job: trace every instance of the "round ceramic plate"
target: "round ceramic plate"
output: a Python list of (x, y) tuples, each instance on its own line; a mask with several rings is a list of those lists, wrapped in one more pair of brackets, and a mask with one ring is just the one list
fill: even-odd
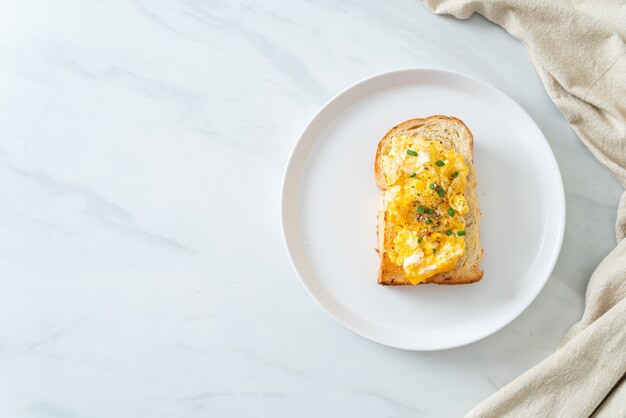
[[(492, 86), (463, 74), (433, 69), (408, 69), (381, 74), (357, 83), (330, 100), (306, 126), (290, 157), (283, 182), (281, 211), (284, 239), (295, 270), (309, 293), (330, 315), (350, 330), (370, 340), (393, 347), (414, 350), (439, 350), (464, 345), (488, 336), (511, 322), (535, 299), (550, 275), (560, 251), (565, 225), (565, 200), (561, 176), (553, 154), (543, 134), (528, 114), (510, 98)], [(389, 129), (405, 120), (436, 114), (455, 116), (464, 121), (474, 135), (474, 162), (477, 173), (477, 190), (481, 215), (481, 240), (485, 255), (480, 266), (484, 271), (483, 280), (473, 284), (453, 286), (430, 285), (386, 287), (377, 284), (378, 256), (376, 252), (376, 219), (380, 193), (375, 184), (373, 166), (377, 144)]]

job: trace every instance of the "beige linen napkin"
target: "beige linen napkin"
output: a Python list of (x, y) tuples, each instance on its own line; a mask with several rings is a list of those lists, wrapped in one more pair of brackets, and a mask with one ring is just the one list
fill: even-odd
[[(525, 44), (535, 64), (546, 89), (579, 137), (599, 161), (605, 165), (622, 185), (626, 186), (626, 0), (423, 0), (427, 7), (439, 14), (449, 14), (464, 20), (476, 12), (502, 27)], [(585, 416), (626, 417), (626, 239), (626, 192), (620, 200), (616, 226), (617, 246), (598, 267), (591, 277), (586, 294), (586, 307), (582, 319), (567, 332), (556, 352), (468, 412), (468, 417), (580, 417)]]

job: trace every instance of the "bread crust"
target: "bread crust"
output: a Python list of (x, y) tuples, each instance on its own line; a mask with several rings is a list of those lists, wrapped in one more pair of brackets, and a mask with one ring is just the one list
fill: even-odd
[[(476, 187), (476, 179), (473, 161), (473, 136), (463, 121), (455, 117), (440, 115), (433, 115), (425, 118), (414, 118), (401, 123), (389, 130), (378, 144), (374, 164), (374, 170), (377, 187), (383, 191), (388, 189), (381, 163), (381, 158), (385, 153), (385, 149), (395, 135), (420, 136), (444, 142), (446, 146), (460, 153), (465, 159), (468, 166), (468, 182), (464, 195), (470, 208), (466, 217), (466, 229), (468, 233), (466, 240), (466, 252), (459, 260), (453, 270), (435, 275), (428, 278), (419, 284), (433, 283), (444, 285), (453, 285), (473, 283), (479, 281), (483, 276), (483, 271), (477, 267), (482, 259), (483, 251), (480, 244), (479, 227), (480, 212), (477, 204)], [(384, 192), (381, 197), (378, 215), (378, 251), (380, 258), (380, 265), (378, 275), (378, 283), (382, 285), (397, 286), (411, 284), (405, 275), (403, 268), (391, 262), (387, 254), (387, 250), (394, 237), (388, 228), (387, 215), (384, 209)]]

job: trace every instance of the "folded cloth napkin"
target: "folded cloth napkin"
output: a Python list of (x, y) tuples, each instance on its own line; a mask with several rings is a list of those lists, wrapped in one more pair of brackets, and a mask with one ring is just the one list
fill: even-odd
[[(449, 14), (464, 20), (476, 12), (499, 25), (524, 43), (550, 96), (568, 120), (578, 136), (598, 160), (606, 166), (625, 189), (626, 186), (626, 0), (424, 0), (425, 5), (437, 14)], [(619, 204), (616, 228), (617, 246), (595, 270), (588, 284), (585, 311), (581, 320), (571, 328), (563, 338), (556, 352), (478, 405), (468, 413), (467, 417), (577, 417), (581, 416), (626, 417), (626, 231), (626, 193), (623, 193)]]

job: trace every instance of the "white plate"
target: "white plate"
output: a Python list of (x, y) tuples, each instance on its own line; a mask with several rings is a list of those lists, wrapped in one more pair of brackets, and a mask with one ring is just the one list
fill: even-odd
[[(561, 176), (553, 154), (543, 134), (526, 112), (510, 98), (492, 86), (462, 74), (434, 69), (407, 69), (382, 74), (357, 83), (330, 100), (305, 128), (290, 157), (283, 182), (281, 213), (284, 239), (295, 270), (311, 296), (336, 320), (359, 335), (384, 345), (413, 350), (438, 350), (464, 345), (488, 336), (511, 322), (535, 299), (550, 275), (560, 251), (565, 223), (565, 200)], [(476, 284), (453, 286), (432, 285), (384, 287), (377, 284), (376, 215), (380, 192), (375, 185), (373, 165), (377, 143), (390, 128), (408, 119), (435, 114), (451, 115), (462, 119), (473, 133), (484, 258), (481, 264), (484, 278)]]

